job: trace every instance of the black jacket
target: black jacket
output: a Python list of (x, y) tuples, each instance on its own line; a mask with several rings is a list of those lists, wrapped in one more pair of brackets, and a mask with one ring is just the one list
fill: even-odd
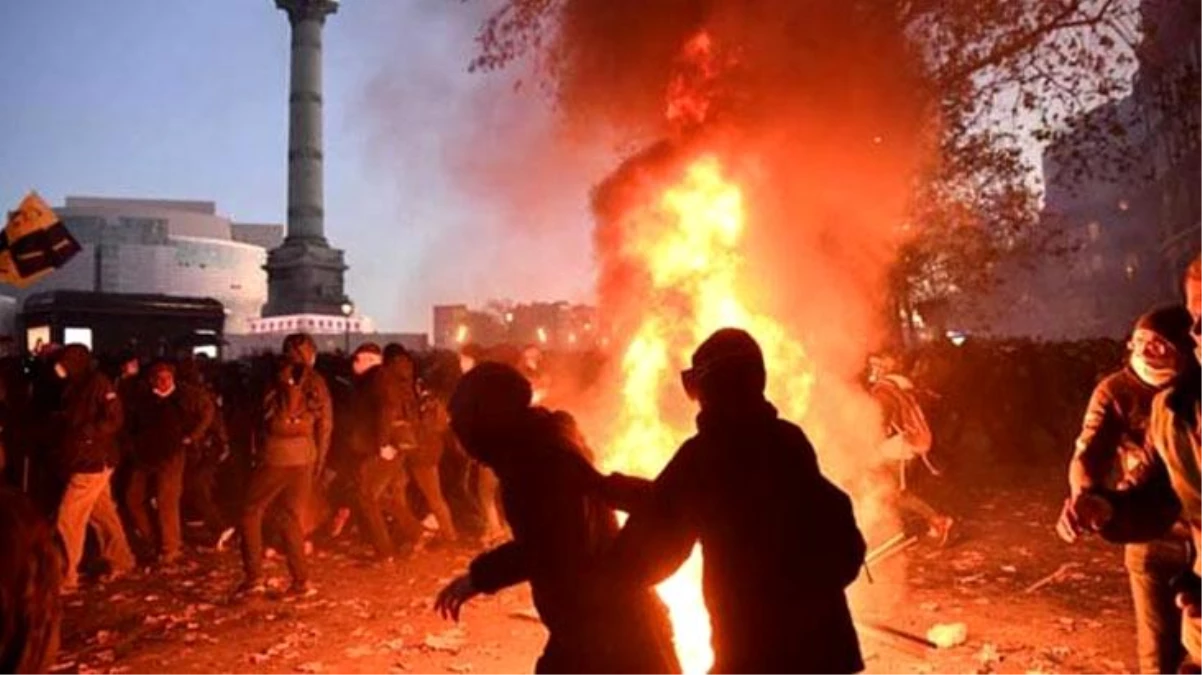
[(601, 583), (599, 560), (617, 534), (616, 518), (600, 497), (601, 477), (564, 433), (562, 423), (548, 411), (535, 410), (521, 432), (511, 440), (514, 450), (492, 466), (500, 480), (503, 504), (513, 532), (513, 541), (477, 557), (469, 569), (474, 586), (488, 593), (528, 580), (531, 584), (535, 606), (550, 635), (537, 672), (678, 672), (666, 610), (649, 588), (628, 588), (616, 592)]
[(731, 410), (703, 412), (698, 419), (699, 433), (685, 443), (656, 480), (648, 503), (633, 511), (609, 558), (615, 573), (636, 584), (651, 585), (673, 574), (700, 540), (704, 556), (703, 587), (713, 629), (714, 672), (797, 673), (849, 673), (864, 668), (844, 589), (859, 575), (866, 546), (857, 526), (850, 499), (821, 474), (813, 448), (799, 427), (777, 418), (775, 409), (762, 399)]
[(1095, 388), (1091, 396), (1070, 466), (1069, 478), (1073, 490), (1112, 488), (1122, 479), (1130, 485), (1138, 482), (1153, 458), (1146, 446), (1145, 437), (1153, 400), (1159, 390), (1141, 381), (1128, 366), (1107, 376)]
[(56, 464), (61, 474), (66, 476), (75, 473), (97, 473), (116, 465), (119, 459), (116, 437), (122, 426), (124, 417), (121, 402), (110, 380), (95, 368), (86, 349), (75, 344), (65, 347), (59, 361), (68, 372), (62, 396), (62, 404), (53, 421), (58, 439), (56, 446)]
[(135, 399), (136, 403), (129, 416), (129, 434), (132, 440), (135, 460), (139, 465), (151, 467), (158, 465), (189, 450), (198, 451), (212, 428), (216, 415), (215, 403), (206, 390), (180, 381), (172, 393), (165, 397), (158, 396), (148, 387), (143, 389)]

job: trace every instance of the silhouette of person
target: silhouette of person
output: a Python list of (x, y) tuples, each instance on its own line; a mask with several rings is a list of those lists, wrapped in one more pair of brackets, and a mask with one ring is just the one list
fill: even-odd
[(463, 604), (479, 593), (490, 593), (527, 581), (531, 584), (535, 607), (550, 634), (535, 672), (679, 673), (671, 641), (671, 630), (665, 609), (649, 588), (625, 585), (616, 592), (599, 578), (599, 561), (619, 530), (605, 493), (604, 480), (587, 459), (588, 453), (570, 415), (532, 406), (532, 385), (513, 367), (497, 363), (480, 363), (462, 378), (449, 404), (451, 426), (468, 453), (495, 472), (499, 480), (503, 505), (513, 533), (512, 540), (475, 558), (468, 571), (441, 591), (435, 607), (443, 616), (457, 620)]
[(703, 550), (703, 588), (713, 630), (714, 672), (763, 673), (845, 673), (861, 671), (863, 663), (845, 592), (864, 562), (865, 546), (848, 497), (821, 474), (814, 449), (800, 428), (779, 418), (774, 407), (765, 399), (766, 371), (760, 347), (747, 332), (730, 328), (717, 331), (698, 347), (681, 379), (687, 394), (700, 404), (696, 435), (685, 442), (655, 481), (650, 495), (632, 513), (608, 557), (610, 573), (645, 588), (670, 576), (685, 560), (698, 540)]

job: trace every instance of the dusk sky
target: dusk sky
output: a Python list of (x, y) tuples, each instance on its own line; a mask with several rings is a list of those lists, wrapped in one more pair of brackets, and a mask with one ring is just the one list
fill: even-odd
[[(326, 233), (332, 244), (347, 251), (349, 295), (382, 329), (429, 330), (431, 304), (449, 302), (481, 303), (491, 298), (589, 300), (592, 284), (587, 192), (608, 166), (592, 154), (552, 141), (545, 104), (514, 92), (507, 78), (467, 74), (475, 27), (491, 3), (448, 0), (347, 0), (328, 21), (324, 35)], [(286, 155), (289, 25), (272, 0), (41, 0), (0, 3), (0, 85), (7, 94), (0, 120), (0, 204), (9, 209), (31, 188), (58, 205), (66, 195), (212, 200), (220, 213), (242, 222), (284, 222), (286, 209)]]

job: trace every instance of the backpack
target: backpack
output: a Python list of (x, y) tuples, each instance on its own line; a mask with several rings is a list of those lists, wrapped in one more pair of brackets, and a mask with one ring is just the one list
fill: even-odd
[(281, 384), (274, 388), (268, 395), (265, 407), (265, 431), (269, 437), (284, 438), (313, 437), (317, 421), (316, 406), (312, 403), (313, 394), (302, 384)]
[(913, 393), (913, 385), (907, 378), (896, 375), (888, 375), (874, 386), (873, 394), (886, 404), (890, 418), (885, 420), (889, 427), (886, 432), (889, 437), (884, 445), (886, 455), (894, 459), (902, 459), (918, 455), (926, 455), (933, 445), (933, 435), (925, 416)]

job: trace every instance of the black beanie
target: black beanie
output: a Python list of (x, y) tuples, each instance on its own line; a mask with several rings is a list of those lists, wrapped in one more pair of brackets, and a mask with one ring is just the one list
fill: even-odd
[(1159, 307), (1139, 317), (1135, 325), (1135, 330), (1148, 330), (1155, 333), (1169, 342), (1181, 353), (1187, 354), (1193, 351), (1193, 343), (1190, 336), (1190, 332), (1193, 321), (1185, 307), (1178, 305)]

